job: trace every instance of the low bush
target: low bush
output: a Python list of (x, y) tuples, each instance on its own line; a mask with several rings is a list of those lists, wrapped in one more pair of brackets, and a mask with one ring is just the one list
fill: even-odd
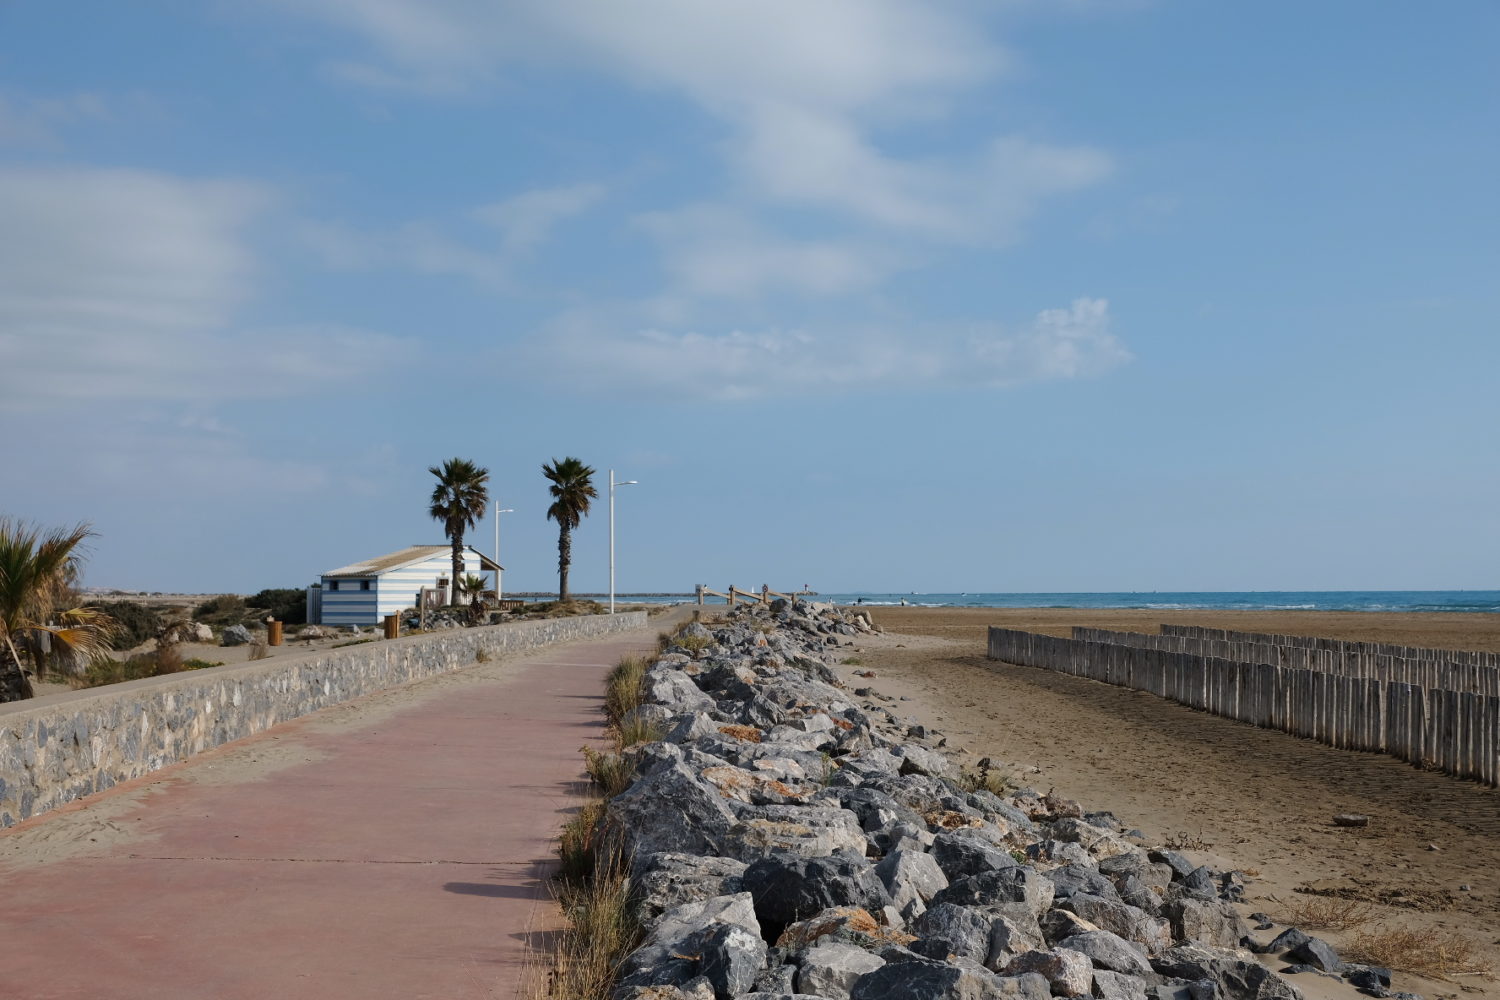
[(132, 649), (157, 637), (164, 622), (162, 615), (152, 607), (135, 602), (118, 601), (88, 605), (89, 609), (98, 611), (111, 617), (118, 625), (118, 629), (111, 641), (111, 648), (118, 651)]
[(259, 619), (269, 616), (287, 624), (305, 624), (307, 595), (305, 589), (293, 588), (275, 588), (263, 590), (245, 600), (247, 605), (259, 612)]
[(1417, 974), (1437, 979), (1446, 979), (1454, 975), (1485, 975), (1493, 971), (1479, 954), (1471, 941), (1453, 932), (1428, 928), (1384, 927), (1357, 933), (1352, 945), (1346, 949), (1344, 957), (1349, 960)]
[(217, 626), (229, 626), (243, 623), (250, 619), (250, 610), (244, 598), (237, 595), (219, 595), (200, 604), (194, 611), (194, 617), (198, 621)]

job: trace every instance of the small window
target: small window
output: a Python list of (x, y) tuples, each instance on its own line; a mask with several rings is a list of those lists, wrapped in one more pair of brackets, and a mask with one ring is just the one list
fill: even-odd
[(339, 591), (339, 580), (334, 580), (330, 581), (329, 588), (332, 591)]
[(363, 591), (370, 591), (371, 580), (360, 580), (360, 589)]

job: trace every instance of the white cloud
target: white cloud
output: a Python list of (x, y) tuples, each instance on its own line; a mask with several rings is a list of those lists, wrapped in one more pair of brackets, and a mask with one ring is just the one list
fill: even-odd
[(838, 239), (792, 240), (773, 235), (743, 212), (721, 206), (701, 204), (670, 212), (650, 213), (638, 217), (637, 223), (660, 242), (676, 293), (694, 296), (755, 297), (769, 292), (792, 291), (826, 295), (839, 294), (872, 287), (904, 264), (904, 256), (872, 240)]
[(1095, 182), (1108, 171), (1109, 159), (1097, 149), (1055, 146), (1016, 137), (995, 141), (983, 136), (975, 152), (942, 160), (903, 158), (880, 147), (877, 131), (910, 117), (938, 114), (951, 99), (1002, 71), (1009, 60), (970, 6), (907, 3), (903, 0), (729, 0), (709, 4), (698, 0), (578, 0), (566, 4), (545, 0), (325, 0), (274, 0), (301, 13), (313, 13), (365, 36), (386, 64), (342, 73), (387, 85), (404, 76), (417, 88), (438, 91), (488, 84), (507, 67), (522, 64), (576, 64), (613, 74), (644, 88), (683, 98), (725, 121), (732, 131), (723, 151), (747, 198), (824, 208), (865, 222), (942, 239), (989, 243), (1010, 242), (1017, 224), (1046, 197)]
[[(348, 271), (390, 267), (407, 269), (423, 274), (460, 276), (496, 288), (510, 287), (512, 270), (520, 258), (545, 241), (558, 224), (587, 210), (605, 194), (603, 185), (584, 183), (564, 187), (537, 189), (473, 209), (461, 220), (415, 221), (386, 232), (363, 231), (334, 223), (309, 223), (300, 228), (301, 239), (330, 266)], [(452, 233), (464, 222), (479, 222), (485, 230), (478, 239), (462, 239)]]
[(274, 201), (265, 187), (240, 181), (192, 180), (136, 169), (0, 170), (0, 312), (0, 406), (13, 410), (41, 409), (109, 399), (196, 400), (276, 395), (368, 369), (398, 348), (393, 339), (353, 330), (312, 326), (289, 330), (234, 329), (234, 314), (253, 292), (257, 264), (245, 232)]
[(816, 392), (917, 391), (963, 387), (998, 387), (1033, 381), (1098, 375), (1131, 359), (1127, 350), (1110, 331), (1107, 301), (1081, 298), (1068, 307), (1043, 311), (1030, 323), (1016, 330), (993, 324), (974, 327), (929, 327), (918, 336), (881, 327), (812, 331), (779, 329), (712, 333), (645, 328), (624, 336), (614, 332), (619, 318), (578, 313), (562, 319), (532, 348), (530, 370), (576, 388), (607, 389), (624, 394), (647, 392), (663, 398), (743, 400)]
[(503, 236), (503, 244), (506, 251), (516, 253), (531, 249), (544, 241), (559, 222), (584, 212), (604, 195), (604, 187), (598, 184), (584, 183), (570, 186), (529, 191), (505, 200), (481, 207), (474, 213), (477, 218), (499, 229)]

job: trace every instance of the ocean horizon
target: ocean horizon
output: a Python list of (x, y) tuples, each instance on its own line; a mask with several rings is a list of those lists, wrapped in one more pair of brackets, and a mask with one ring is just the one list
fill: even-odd
[[(970, 592), (821, 592), (810, 599), (844, 605), (938, 607), (1126, 609), (1174, 611), (1185, 610), (1291, 610), (1328, 611), (1500, 613), (1500, 590), (1442, 590), (1438, 591), (1288, 591), (1198, 592), (1149, 591), (1133, 592), (1026, 592), (1004, 593)], [(619, 593), (616, 598), (634, 603), (682, 603), (683, 597), (672, 595), (631, 596)], [(714, 604), (724, 603), (715, 597)]]

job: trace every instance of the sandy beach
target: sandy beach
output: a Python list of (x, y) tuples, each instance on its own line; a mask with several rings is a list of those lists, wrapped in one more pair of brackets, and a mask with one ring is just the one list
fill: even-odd
[[(1367, 902), (1371, 918), (1359, 928), (1314, 931), (1341, 946), (1378, 925), (1432, 928), (1462, 934), (1491, 965), (1500, 970), (1500, 792), (1373, 754), (1344, 751), (1202, 713), (1144, 694), (1048, 671), (997, 663), (985, 658), (985, 628), (995, 625), (1062, 634), (1075, 625), (1155, 632), (1160, 621), (1458, 649), (1500, 650), (1500, 616), (1478, 614), (1377, 614), (1314, 612), (1173, 612), (1121, 610), (876, 608), (871, 616), (888, 634), (860, 642), (841, 672), (850, 685), (867, 685), (892, 699), (891, 710), (941, 729), (970, 761), (985, 756), (1004, 762), (1019, 783), (1076, 798), (1090, 808), (1108, 810), (1157, 841), (1170, 840), (1196, 848), (1196, 857), (1249, 873), (1249, 906), (1283, 920), (1314, 891)], [(1500, 994), (1493, 980), (1472, 975), (1440, 983), (1406, 975), (1397, 986), (1433, 997)], [(1331, 816), (1350, 811), (1372, 817), (1364, 829), (1334, 827)], [(855, 677), (854, 670), (874, 670), (875, 679)]]

